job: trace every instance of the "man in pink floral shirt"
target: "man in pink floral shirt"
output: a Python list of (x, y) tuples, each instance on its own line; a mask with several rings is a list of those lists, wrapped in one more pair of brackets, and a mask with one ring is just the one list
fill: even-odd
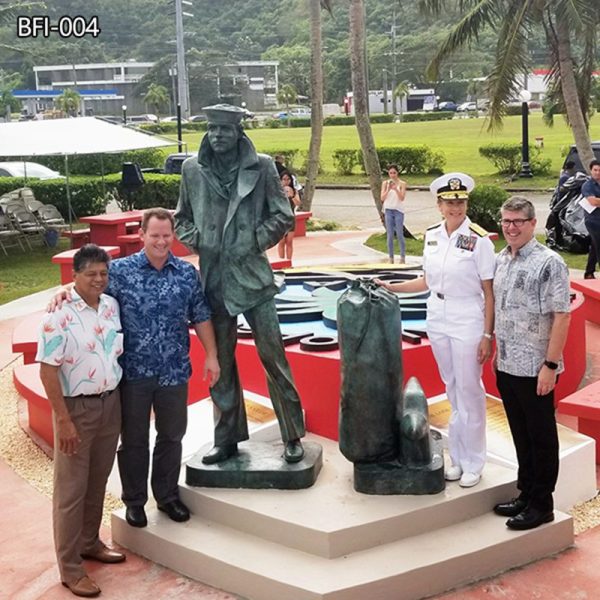
[(89, 244), (80, 249), (74, 257), (74, 287), (71, 302), (63, 304), (61, 309), (45, 315), (40, 326), (36, 360), (40, 362), (40, 376), (53, 411), (54, 439), (54, 468), (53, 517), (54, 539), (61, 581), (76, 596), (92, 597), (100, 594), (100, 588), (87, 574), (83, 565), (83, 558), (111, 564), (124, 561), (126, 555), (106, 547), (99, 537), (106, 483), (114, 461), (121, 423), (121, 413), (118, 386), (123, 372), (117, 360), (124, 349), (118, 302), (103, 293), (107, 286), (109, 255), (99, 247)]

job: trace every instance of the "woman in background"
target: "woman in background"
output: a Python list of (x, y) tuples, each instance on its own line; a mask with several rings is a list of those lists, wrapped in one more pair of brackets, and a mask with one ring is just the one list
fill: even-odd
[(400, 179), (397, 165), (392, 164), (388, 166), (388, 173), (389, 179), (383, 183), (381, 191), (381, 199), (384, 209), (385, 225), (387, 236), (387, 241), (389, 261), (392, 265), (394, 262), (394, 233), (397, 237), (400, 250), (400, 263), (405, 264), (405, 242), (403, 230), (404, 228), (404, 203), (406, 191), (406, 182)]
[[(289, 171), (281, 171), (280, 178), (283, 189), (290, 203), (291, 208), (293, 213), (301, 203), (300, 195), (294, 184), (294, 179), (292, 175)], [(293, 250), (293, 243), (295, 224), (294, 227), (288, 231), (278, 244), (278, 254), (280, 258), (292, 260)]]

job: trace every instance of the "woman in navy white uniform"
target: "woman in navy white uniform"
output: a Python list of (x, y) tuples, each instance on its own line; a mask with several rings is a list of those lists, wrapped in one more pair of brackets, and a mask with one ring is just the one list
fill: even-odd
[(481, 377), (483, 363), (490, 358), (492, 350), (494, 304), (492, 283), (495, 263), (494, 247), (485, 230), (471, 222), (466, 215), (468, 195), (474, 185), (473, 178), (461, 173), (451, 173), (438, 178), (431, 184), (430, 189), (437, 199), (444, 221), (427, 229), (423, 257), (424, 277), (401, 283), (392, 284), (375, 280), (391, 291), (404, 292), (431, 291), (427, 306), (427, 331), (433, 353), (451, 405), (448, 441), (451, 464), (446, 470), (446, 479), (450, 481), (459, 480), (462, 487), (471, 487), (479, 483), (486, 458), (486, 396)]

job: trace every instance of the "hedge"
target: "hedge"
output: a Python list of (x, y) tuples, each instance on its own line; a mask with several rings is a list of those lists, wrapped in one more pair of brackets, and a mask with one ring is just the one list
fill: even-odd
[[(160, 134), (177, 135), (177, 122), (160, 122), (156, 123), (141, 124), (137, 126), (145, 132), (156, 134)], [(182, 131), (187, 132), (207, 131), (207, 122), (189, 122), (187, 123), (182, 123)]]
[[(479, 148), (479, 154), (489, 160), (496, 167), (498, 174), (514, 175), (520, 171), (522, 162), (522, 144), (489, 144)], [(551, 159), (541, 156), (540, 148), (529, 145), (530, 168), (534, 175), (550, 175), (552, 168), (552, 164)]]
[(265, 148), (261, 147), (256, 149), (261, 153), (267, 154), (273, 158), (278, 155), (284, 156), (284, 163), (287, 169), (293, 172), (295, 172), (297, 158), (301, 155), (301, 151), (298, 149), (291, 149), (269, 148)]
[[(398, 166), (399, 173), (404, 174), (427, 173), (434, 174), (441, 174), (446, 163), (445, 155), (439, 151), (434, 151), (428, 146), (422, 145), (420, 146), (391, 146), (377, 147), (376, 150), (382, 170), (385, 170), (389, 164), (394, 164)], [(364, 165), (362, 150), (358, 150), (358, 164)]]
[(510, 194), (505, 190), (497, 185), (476, 185), (469, 195), (467, 214), (470, 219), (488, 231), (500, 232), (500, 228), (498, 221), (501, 206)]
[(355, 149), (335, 149), (332, 154), (334, 167), (336, 168), (336, 172), (341, 175), (348, 175), (352, 174), (354, 167), (360, 164), (359, 159), (359, 151)]
[[(78, 155), (68, 156), (69, 175), (98, 175), (114, 173), (120, 173), (124, 162), (138, 162), (142, 168), (158, 168), (164, 165), (164, 153), (158, 148), (149, 148), (151, 149), (133, 150), (121, 153), (109, 153)], [(0, 161), (33, 161), (44, 165), (63, 174), (65, 173), (65, 158), (61, 156), (36, 156), (34, 157), (0, 157)]]
[(426, 112), (404, 113), (401, 118), (402, 122), (416, 122), (429, 121), (446, 120), (450, 120), (455, 117), (455, 113), (451, 111), (436, 111), (432, 112)]
[[(130, 205), (126, 196), (119, 192), (121, 174), (112, 174), (105, 177), (103, 186), (102, 177), (71, 177), (69, 181), (71, 193), (71, 204), (74, 214), (78, 217), (98, 214), (104, 212), (106, 204), (113, 196), (122, 204), (122, 208), (132, 208), (143, 209), (158, 206), (166, 208), (175, 208), (178, 200), (181, 176), (177, 175), (169, 175), (144, 173), (145, 184), (140, 190), (132, 194)], [(36, 199), (45, 204), (54, 204), (64, 217), (68, 219), (68, 209), (66, 185), (66, 180), (62, 179), (46, 180), (38, 180), (2, 177), (0, 181), (0, 195), (15, 189), (26, 186), (32, 189)]]

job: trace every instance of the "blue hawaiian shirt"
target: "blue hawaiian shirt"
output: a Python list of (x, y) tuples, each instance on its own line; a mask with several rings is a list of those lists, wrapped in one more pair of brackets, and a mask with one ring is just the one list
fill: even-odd
[(124, 352), (122, 358), (125, 380), (158, 377), (159, 386), (185, 385), (191, 376), (189, 325), (209, 320), (211, 313), (203, 291), (199, 273), (192, 265), (171, 255), (160, 271), (153, 267), (143, 251), (111, 262), (109, 269), (109, 283), (106, 293), (116, 298), (120, 306), (122, 327), (124, 334)]

